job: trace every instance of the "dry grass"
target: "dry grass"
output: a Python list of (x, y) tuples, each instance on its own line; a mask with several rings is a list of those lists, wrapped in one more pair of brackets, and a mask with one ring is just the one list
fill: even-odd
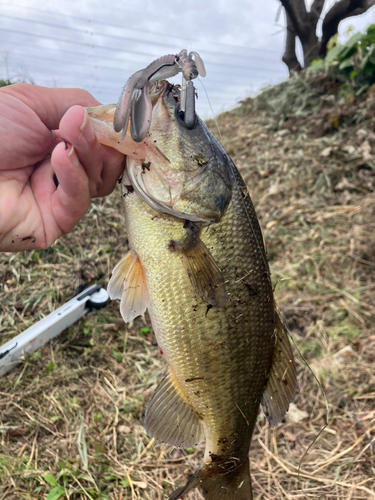
[[(299, 498), (349, 500), (375, 498), (375, 377), (374, 373), (375, 359), (375, 202), (374, 198), (375, 146), (372, 120), (340, 130), (334, 135), (319, 139), (309, 139), (302, 126), (295, 132), (275, 132), (275, 121), (265, 116), (252, 116), (243, 111), (221, 114), (219, 121), (225, 146), (246, 178), (263, 228), (279, 304), (289, 325), (296, 346), (315, 369), (321, 381), (320, 386), (297, 352), (299, 391), (294, 404), (308, 416), (297, 423), (290, 421), (271, 430), (260, 413), (250, 453), (254, 499), (295, 499)], [(181, 451), (151, 442), (141, 426), (144, 408), (165, 368), (147, 319), (138, 318), (130, 327), (123, 324), (116, 303), (111, 303), (105, 310), (91, 313), (0, 380), (0, 499), (162, 499), (178, 485), (182, 485), (201, 460), (203, 447)], [(71, 235), (61, 239), (49, 250), (0, 255), (0, 336), (5, 342), (72, 297), (77, 286), (84, 280), (105, 286), (112, 268), (127, 250), (120, 196), (116, 193), (106, 199), (95, 202), (82, 222)], [(351, 356), (341, 364), (335, 363), (332, 355), (345, 346), (352, 346)], [(346, 400), (362, 427), (358, 424), (342, 398)], [(202, 498), (196, 491), (189, 498)]]

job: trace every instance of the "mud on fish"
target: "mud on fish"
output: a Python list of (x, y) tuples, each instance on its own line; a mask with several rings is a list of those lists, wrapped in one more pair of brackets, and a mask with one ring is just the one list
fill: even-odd
[[(144, 425), (149, 436), (170, 445), (184, 448), (194, 446), (205, 437), (204, 463), (185, 484), (170, 495), (169, 500), (176, 500), (197, 486), (208, 500), (248, 500), (252, 498), (249, 464), (249, 449), (260, 403), (270, 424), (275, 426), (283, 418), (296, 389), (296, 370), (288, 336), (275, 308), (269, 268), (260, 227), (247, 187), (232, 161), (195, 112), (195, 92), (192, 80), (199, 74), (206, 75), (203, 62), (197, 53), (182, 51), (177, 55), (164, 56), (130, 77), (121, 94), (118, 104), (87, 109), (100, 142), (127, 154), (126, 169), (122, 179), (127, 232), (130, 250), (115, 267), (108, 288), (111, 298), (120, 300), (120, 311), (126, 323), (148, 310), (159, 347), (168, 368), (146, 409)], [(182, 72), (182, 86), (174, 86), (164, 79)]]

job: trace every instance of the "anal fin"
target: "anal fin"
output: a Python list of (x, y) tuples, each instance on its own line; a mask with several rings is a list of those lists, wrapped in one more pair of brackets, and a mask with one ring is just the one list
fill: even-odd
[(276, 426), (284, 416), (295, 393), (297, 388), (296, 367), (293, 354), (288, 335), (287, 329), (283, 324), (276, 310), (275, 312), (275, 344), (273, 353), (271, 370), (267, 382), (261, 401), (263, 410), (271, 426)]
[(125, 322), (129, 322), (146, 311), (149, 303), (149, 296), (144, 271), (141, 263), (136, 253), (131, 249), (115, 267), (107, 289), (111, 299), (121, 299), (120, 306), (120, 312)]
[(203, 428), (202, 423), (197, 414), (192, 410), (183, 394), (178, 382), (169, 368), (164, 377), (158, 386), (153, 396), (146, 409), (144, 426), (148, 434), (158, 440), (169, 444), (173, 446), (185, 448), (196, 445), (203, 437)]

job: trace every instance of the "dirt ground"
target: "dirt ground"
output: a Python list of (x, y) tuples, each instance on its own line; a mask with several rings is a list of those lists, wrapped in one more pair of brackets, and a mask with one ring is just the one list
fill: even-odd
[[(272, 430), (260, 411), (250, 452), (254, 499), (323, 499), (350, 500), (375, 498), (375, 162), (375, 120), (372, 114), (373, 96), (359, 105), (333, 92), (303, 96), (284, 89), (280, 94), (265, 93), (258, 101), (248, 99), (238, 109), (218, 117), (223, 144), (245, 177), (263, 229), (278, 304), (290, 329), (298, 370), (299, 391), (285, 421)], [(0, 381), (0, 500), (37, 499), (165, 499), (175, 487), (181, 486), (201, 462), (203, 445), (184, 451), (153, 443), (141, 426), (145, 406), (165, 369), (147, 316), (126, 327), (120, 316), (118, 303), (112, 302), (103, 310), (90, 313), (48, 345), (25, 360)], [(47, 250), (0, 255), (0, 344), (12, 338), (68, 300), (82, 281), (106, 286), (112, 269), (128, 249), (119, 190), (105, 199), (95, 201), (77, 229)], [(189, 500), (202, 498), (197, 491), (188, 495)], [(275, 102), (283, 103), (284, 109), (276, 108)]]

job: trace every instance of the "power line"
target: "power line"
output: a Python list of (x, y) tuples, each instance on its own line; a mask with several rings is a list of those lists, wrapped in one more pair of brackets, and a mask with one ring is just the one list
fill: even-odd
[[(59, 41), (65, 43), (74, 45), (78, 45), (86, 47), (118, 52), (122, 54), (132, 54), (139, 55), (143, 57), (147, 56), (148, 58), (153, 57), (161, 57), (154, 53), (143, 51), (137, 51), (110, 46), (106, 46), (100, 45), (90, 42), (80, 42), (76, 40), (72, 40), (53, 36), (49, 35), (44, 35), (40, 33), (35, 33), (6, 28), (2, 28), (2, 30), (10, 33), (14, 33), (18, 35), (28, 36), (37, 38), (41, 38), (54, 41)], [(245, 66), (245, 64), (259, 59), (261, 61), (268, 61), (263, 58), (249, 58), (248, 56), (247, 61), (243, 60), (244, 64), (240, 65), (235, 65), (228, 63), (210, 62), (211, 65), (223, 66), (235, 68), (240, 68)], [(229, 56), (232, 60), (232, 56), (228, 53), (228, 58)], [(48, 49), (47, 47), (43, 47), (41, 48)], [(166, 53), (167, 49), (163, 52)], [(132, 40), (136, 42), (138, 40)], [(276, 62), (273, 59), (272, 62)]]
[[(135, 42), (143, 44), (147, 44), (147, 42), (140, 39), (133, 38), (116, 35), (108, 35), (104, 33), (91, 33), (81, 28), (77, 28), (48, 22), (38, 19), (32, 21), (37, 24), (46, 26), (49, 28), (59, 28), (63, 30), (67, 30), (80, 33), (84, 33), (86, 35), (91, 35), (95, 34), (97, 36), (113, 39), (117, 39), (124, 42)], [(28, 19), (23, 17), (13, 16), (2, 14), (0, 17), (28, 23), (31, 21)], [(165, 47), (166, 43), (153, 42), (153, 44), (158, 46)]]
[[(117, 100), (117, 96), (120, 91), (124, 83), (122, 79), (118, 78), (118, 85), (113, 84), (113, 78), (110, 79), (111, 83), (107, 84), (108, 80), (106, 77), (102, 80), (94, 75), (85, 73), (75, 74), (73, 80), (66, 74), (51, 74), (51, 69), (50, 65), (46, 66), (33, 64), (32, 69), (28, 68), (21, 68), (21, 77), (27, 76), (27, 72), (34, 80), (37, 80), (36, 84), (42, 84), (41, 79), (43, 79), (61, 86), (76, 86), (76, 82), (81, 86), (89, 87), (103, 94), (110, 92), (116, 96), (113, 100)], [(228, 95), (233, 93), (238, 94), (244, 94), (248, 89), (248, 85), (230, 85), (226, 87), (222, 85), (218, 88), (216, 80), (215, 83), (215, 87), (209, 90), (210, 97), (217, 101), (228, 102)], [(38, 71), (38, 74), (33, 73), (33, 70)], [(83, 76), (86, 78), (80, 79), (79, 77)], [(229, 87), (230, 92), (226, 91)]]
[[(0, 53), (10, 55), (12, 68), (17, 65), (39, 80), (72, 86), (76, 83), (100, 94), (113, 100), (112, 93), (117, 96), (127, 77), (137, 69), (144, 66), (163, 53), (171, 53), (170, 38), (177, 40), (173, 45), (181, 44), (180, 40), (187, 40), (195, 44), (210, 45), (215, 50), (203, 50), (203, 55), (209, 54), (213, 57), (206, 63), (210, 77), (210, 96), (218, 103), (225, 103), (234, 106), (237, 99), (229, 99), (229, 95), (244, 96), (249, 90), (251, 82), (271, 79), (270, 75), (276, 76), (274, 67), (277, 60), (282, 64), (277, 51), (272, 51), (228, 44), (213, 41), (155, 32), (147, 29), (130, 28), (111, 22), (101, 21), (97, 8), (95, 13), (90, 12), (94, 19), (49, 11), (26, 5), (21, 6), (0, 0), (0, 3), (8, 7), (2, 17), (9, 20), (8, 27), (2, 29), (7, 39), (0, 39), (3, 46)], [(133, 35), (127, 36), (113, 33), (113, 28), (121, 30)], [(23, 51), (15, 50), (14, 46), (22, 46)], [(55, 16), (52, 22), (48, 21), (48, 16)], [(8, 42), (10, 46), (9, 52), (4, 47)], [(12, 15), (18, 11), (25, 15)], [(18, 24), (21, 29), (11, 29)], [(134, 14), (145, 15), (133, 10)], [(116, 10), (122, 15), (124, 10)], [(143, 39), (136, 36), (142, 33)], [(27, 22), (27, 31), (23, 28)], [(112, 28), (112, 33), (105, 32)], [(132, 47), (124, 50), (123, 46)], [(56, 23), (56, 15), (60, 17)], [(27, 12), (32, 14), (27, 18)], [(201, 98), (199, 104), (204, 104)], [(85, 22), (85, 26), (78, 25)]]
[[(204, 44), (208, 43), (216, 46), (221, 45), (219, 46), (241, 49), (245, 49), (246, 51), (253, 50), (258, 53), (260, 49), (262, 53), (269, 52), (267, 53), (278, 54), (280, 52), (272, 50), (253, 48), (247, 46), (228, 44), (220, 42), (216, 40), (210, 40), (186, 37), (179, 34), (174, 34), (162, 32), (155, 32), (150, 30), (131, 28), (118, 24), (98, 21), (96, 15), (93, 16), (94, 19), (82, 17), (64, 13), (64, 17), (101, 25), (118, 28), (124, 30), (132, 31), (143, 34), (147, 33), (158, 36), (168, 36), (168, 38), (176, 38), (192, 42), (196, 45), (200, 43)], [(34, 11), (56, 15), (56, 12), (29, 6), (22, 3), (22, 9), (34, 10)], [(13, 8), (21, 8), (12, 2), (1, 2), (5, 3)], [(144, 12), (133, 10), (130, 11), (133, 13), (138, 14), (142, 17)], [(126, 10), (116, 9), (124, 14), (125, 19), (127, 14), (129, 9)], [(57, 14), (61, 17), (61, 12)]]
[[(43, 72), (47, 74), (50, 80), (67, 81), (70, 86), (83, 86), (97, 84), (100, 88), (119, 93), (130, 73), (124, 79), (120, 73), (112, 72), (101, 75), (100, 72), (90, 71), (83, 72), (75, 70), (72, 72), (59, 72), (61, 61), (57, 61), (49, 60), (57, 64), (52, 66), (49, 63), (43, 64), (46, 60), (43, 58), (39, 58), (41, 63), (33, 63), (32, 66), (25, 65), (23, 61), (15, 60), (11, 65), (13, 67), (19, 67), (22, 73), (27, 72), (33, 79), (38, 80), (38, 72)], [(210, 83), (205, 83), (211, 96), (221, 95), (224, 93), (228, 95), (239, 92), (243, 93), (245, 89), (249, 88), (251, 82), (250, 78), (238, 78), (232, 83), (228, 82), (226, 78), (217, 78), (211, 79)], [(265, 78), (258, 78), (259, 84), (263, 84)], [(7, 64), (8, 68), (10, 66), (8, 59)]]
[[(65, 25), (51, 23), (46, 21), (42, 21), (37, 19), (32, 22), (46, 26), (50, 28), (53, 27), (82, 33), (86, 35), (102, 37), (112, 39), (118, 39), (127, 42), (134, 42), (145, 45), (150, 43), (150, 41), (132, 37), (126, 37), (118, 35), (111, 35), (104, 33), (88, 32), (88, 30), (73, 27)], [(253, 49), (246, 47), (240, 47), (247, 50), (257, 52), (253, 59), (258, 59), (264, 61), (274, 61), (275, 59), (257, 55), (260, 53), (268, 52), (278, 57), (279, 57), (279, 53), (275, 51), (265, 51), (262, 49)], [(29, 23), (30, 20), (24, 17), (14, 16), (3, 14), (1, 17)], [(208, 54), (213, 54), (221, 57), (226, 54), (216, 51), (205, 50), (204, 52)], [(153, 46), (171, 47), (165, 43), (151, 41)], [(243, 59), (243, 55), (232, 53), (228, 54), (229, 57), (235, 57)], [(93, 47), (96, 47), (99, 46), (91, 42), (84, 42)], [(110, 50), (120, 50), (113, 47), (109, 47)], [(104, 23), (100, 23), (106, 26), (111, 26), (110, 24)], [(216, 46), (216, 42), (209, 42)], [(98, 45), (102, 48), (106, 46)], [(65, 16), (69, 18), (74, 16)], [(166, 36), (165, 32), (162, 36)], [(166, 50), (170, 50), (168, 47)]]
[[(105, 57), (99, 57), (107, 62), (112, 61), (117, 65), (111, 65), (100, 63), (97, 59), (96, 55), (93, 59), (90, 55), (93, 63), (71, 59), (66, 59), (60, 56), (70, 54), (77, 55), (77, 52), (61, 50), (53, 47), (44, 50), (46, 55), (51, 51), (58, 53), (59, 57), (49, 57), (45, 55), (42, 56), (34, 53), (26, 52), (24, 43), (11, 41), (12, 46), (8, 51), (6, 48), (0, 49), (0, 51), (10, 55), (17, 55), (26, 58), (26, 56), (47, 61), (58, 64), (60, 68), (62, 63), (72, 66), (87, 67), (94, 73), (98, 70), (107, 69), (106, 75), (111, 74), (121, 73), (126, 75), (125, 69), (118, 66), (121, 61), (117, 59)], [(235, 77), (236, 82), (248, 79), (260, 73), (274, 73), (275, 70), (263, 68), (252, 68), (248, 66), (236, 67), (237, 71)], [(223, 76), (224, 72), (220, 70), (211, 69), (212, 66), (219, 66), (226, 70), (231, 65), (223, 63), (210, 63), (207, 65), (210, 69), (210, 76), (215, 78), (215, 82), (223, 81), (228, 82), (228, 77), (216, 79), (215, 75)], [(22, 46), (23, 50), (20, 52), (14, 49), (14, 45)], [(87, 58), (86, 54), (79, 53), (83, 58)], [(0, 38), (0, 43), (8, 41)], [(128, 67), (129, 77), (132, 70)], [(235, 84), (230, 85), (235, 87)]]
[[(48, 40), (58, 41), (73, 45), (95, 48), (120, 52), (122, 55), (129, 54), (135, 54), (140, 56), (145, 60), (147, 56), (147, 65), (152, 57), (158, 57), (154, 54), (145, 52), (129, 50), (124, 51), (114, 47), (105, 47), (100, 45), (83, 42), (69, 40), (53, 36), (26, 32), (25, 31), (13, 30), (2, 27), (2, 31), (13, 33), (24, 36), (28, 36), (40, 39), (41, 38)], [(238, 65), (224, 62), (209, 62), (208, 65), (216, 67), (222, 67), (228, 70), (234, 69), (237, 70), (242, 70), (249, 68), (253, 59), (248, 58), (242, 65)], [(261, 70), (268, 73), (274, 73), (274, 68), (266, 69), (270, 67), (265, 65), (265, 68)], [(123, 62), (119, 59), (111, 58), (109, 59), (115, 60), (120, 64)], [(43, 47), (45, 51), (49, 48)], [(63, 48), (60, 53), (64, 53)], [(10, 40), (6, 40), (11, 44)], [(141, 65), (142, 61), (138, 64)]]
[(122, 53), (138, 55), (143, 57), (148, 55), (155, 58), (155, 54), (148, 53), (144, 51), (136, 51), (127, 49), (125, 52), (123, 48), (104, 46), (92, 43), (86, 42), (80, 42), (76, 40), (71, 40), (57, 37), (49, 35), (45, 35), (40, 33), (33, 33), (17, 30), (5, 28), (1, 28), (1, 32), (15, 33), (21, 35), (25, 35), (33, 37), (46, 39), (56, 41), (67, 43), (69, 44), (101, 49), (106, 50), (114, 51)]

